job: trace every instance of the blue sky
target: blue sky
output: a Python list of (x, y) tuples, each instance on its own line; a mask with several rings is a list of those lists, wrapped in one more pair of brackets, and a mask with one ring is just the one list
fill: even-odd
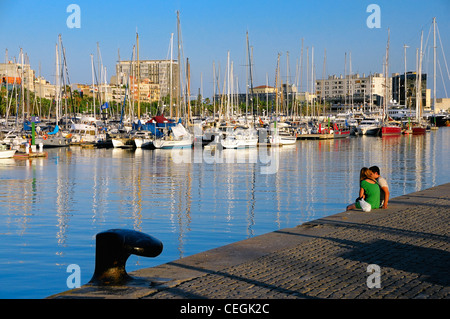
[[(246, 37), (247, 30), (253, 51), (254, 86), (266, 84), (266, 75), (270, 86), (274, 84), (278, 52), (281, 54), (280, 65), (282, 76), (285, 82), (287, 70), (287, 52), (289, 52), (290, 82), (295, 81), (295, 70), (300, 58), (302, 37), (304, 42), (304, 73), (306, 68), (306, 48), (314, 48), (315, 77), (320, 79), (323, 73), (324, 49), (327, 53), (326, 74), (344, 74), (345, 56), (347, 51), (347, 63), (351, 51), (353, 73), (366, 73), (382, 72), (387, 39), (387, 29), (390, 28), (390, 72), (404, 72), (403, 44), (408, 44), (407, 57), (408, 70), (415, 69), (416, 49), (420, 44), (420, 34), (423, 29), (425, 42), (429, 34), (432, 18), (436, 17), (446, 58), (450, 61), (450, 19), (450, 0), (419, 1), (415, 0), (378, 1), (374, 0), (293, 1), (289, 0), (271, 1), (236, 0), (218, 1), (187, 0), (145, 1), (95, 1), (73, 0), (46, 1), (0, 0), (0, 61), (4, 62), (4, 53), (6, 48), (10, 57), (19, 57), (20, 47), (27, 53), (32, 66), (37, 72), (41, 63), (41, 75), (54, 84), (55, 62), (55, 45), (60, 33), (65, 47), (71, 83), (91, 83), (91, 65), (90, 54), (97, 55), (97, 41), (109, 77), (114, 74), (119, 49), (121, 59), (130, 59), (136, 39), (136, 29), (139, 33), (140, 59), (163, 59), (167, 57), (171, 32), (176, 44), (176, 10), (180, 11), (184, 56), (189, 59), (191, 67), (191, 94), (195, 95), (202, 86), (204, 97), (212, 95), (213, 71), (213, 61), (218, 71), (220, 63), (221, 82), (226, 70), (228, 50), (234, 65), (234, 73), (238, 78), (240, 91), (245, 91)], [(81, 12), (81, 28), (67, 28), (66, 21), (70, 14), (65, 11), (70, 3), (79, 5)], [(378, 4), (381, 10), (381, 28), (367, 28), (366, 21), (371, 13), (366, 11), (368, 4)], [(432, 32), (428, 40), (423, 69), (432, 75)], [(438, 39), (438, 55), (447, 90), (450, 94), (450, 82)], [(438, 68), (438, 97), (446, 97)], [(306, 72), (302, 82), (306, 85)], [(432, 80), (427, 86), (431, 88)]]

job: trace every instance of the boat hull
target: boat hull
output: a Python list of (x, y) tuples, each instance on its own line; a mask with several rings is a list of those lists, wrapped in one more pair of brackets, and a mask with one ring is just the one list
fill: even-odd
[(426, 132), (426, 128), (424, 127), (413, 127), (412, 130), (412, 134), (425, 134)]
[(402, 131), (401, 127), (395, 126), (382, 126), (381, 129), (381, 136), (402, 135)]
[(134, 141), (136, 148), (149, 149), (150, 149), (154, 148), (153, 141), (152, 139), (139, 138), (135, 138)]
[(380, 131), (380, 127), (372, 127), (368, 128), (360, 128), (363, 135), (369, 135), (373, 136), (378, 135)]
[(351, 134), (351, 131), (349, 130), (345, 130), (347, 131), (335, 131), (334, 134), (334, 139), (348, 138)]
[(134, 148), (135, 146), (134, 142), (132, 139), (128, 139), (126, 137), (125, 139), (121, 138), (113, 138), (112, 141), (113, 147), (116, 148)]
[(223, 148), (228, 149), (247, 148), (250, 148), (257, 147), (258, 140), (256, 137), (255, 139), (245, 140), (228, 140), (226, 139), (221, 141), (221, 144)]
[(37, 145), (42, 144), (44, 148), (51, 148), (64, 147), (68, 147), (70, 144), (71, 138), (47, 136), (49, 137), (42, 138), (44, 137), (40, 137), (36, 138), (35, 143)]
[(280, 143), (283, 145), (291, 145), (296, 143), (297, 138), (295, 136), (291, 136), (287, 137), (281, 136)]
[(153, 146), (157, 149), (165, 149), (184, 148), (192, 148), (193, 144), (194, 143), (190, 140), (178, 140), (180, 141), (174, 140), (169, 140), (155, 139), (153, 142)]
[(8, 158), (12, 158), (16, 152), (16, 150), (0, 150), (0, 159)]

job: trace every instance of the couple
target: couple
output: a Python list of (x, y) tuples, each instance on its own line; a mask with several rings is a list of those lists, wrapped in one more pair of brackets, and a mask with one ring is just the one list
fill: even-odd
[(354, 209), (361, 209), (361, 206), (359, 202), (359, 198), (363, 198), (367, 202), (370, 204), (372, 209), (376, 209), (381, 208), (386, 209), (388, 204), (389, 196), (389, 192), (388, 185), (385, 179), (380, 176), (380, 171), (377, 166), (373, 166), (369, 168), (363, 167), (360, 172), (360, 186), (359, 197), (354, 204), (347, 206), (347, 210)]

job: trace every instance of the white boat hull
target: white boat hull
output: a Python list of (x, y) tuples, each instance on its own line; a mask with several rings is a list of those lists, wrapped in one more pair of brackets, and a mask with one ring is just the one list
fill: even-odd
[(158, 149), (163, 149), (184, 148), (191, 148), (193, 144), (192, 140), (188, 139), (180, 140), (171, 140), (159, 139), (155, 139), (153, 142), (154, 147)]
[(222, 139), (221, 144), (223, 148), (231, 149), (244, 148), (250, 148), (257, 147), (258, 139), (259, 138), (239, 139), (227, 138), (223, 140)]
[(378, 132), (380, 128), (381, 127), (376, 126), (374, 127), (360, 127), (360, 128), (362, 135), (376, 135)]
[(16, 152), (16, 150), (0, 150), (0, 159), (8, 158), (12, 158)]
[(134, 140), (136, 148), (149, 148), (153, 146), (153, 141), (152, 139), (140, 138), (135, 138)]
[(281, 136), (281, 141), (280, 141), (282, 145), (291, 145), (296, 143), (297, 138), (294, 136), (287, 136), (285, 137)]

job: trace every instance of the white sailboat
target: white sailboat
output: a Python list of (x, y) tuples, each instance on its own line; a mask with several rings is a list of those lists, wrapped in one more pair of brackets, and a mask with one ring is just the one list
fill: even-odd
[(285, 123), (279, 123), (275, 122), (271, 124), (271, 134), (269, 138), (269, 140), (272, 146), (283, 145), (291, 145), (296, 143), (297, 137), (289, 132), (289, 125)]
[(10, 149), (4, 144), (0, 144), (0, 159), (11, 158), (13, 157), (16, 152), (16, 150), (14, 149)]
[(153, 138), (151, 136), (150, 132), (144, 131), (137, 131), (134, 135), (134, 141), (136, 148), (140, 148), (147, 149), (154, 148), (153, 142)]
[(258, 138), (257, 131), (251, 127), (247, 129), (237, 129), (229, 133), (227, 133), (225, 138), (221, 140), (221, 144), (223, 148), (229, 149), (246, 148), (251, 148), (256, 147), (258, 142)]
[(189, 148), (193, 146), (193, 138), (192, 134), (187, 131), (181, 123), (179, 123), (175, 126), (170, 128), (171, 133), (165, 135), (161, 138), (155, 139), (153, 142), (154, 147), (158, 149), (162, 149), (185, 148)]

